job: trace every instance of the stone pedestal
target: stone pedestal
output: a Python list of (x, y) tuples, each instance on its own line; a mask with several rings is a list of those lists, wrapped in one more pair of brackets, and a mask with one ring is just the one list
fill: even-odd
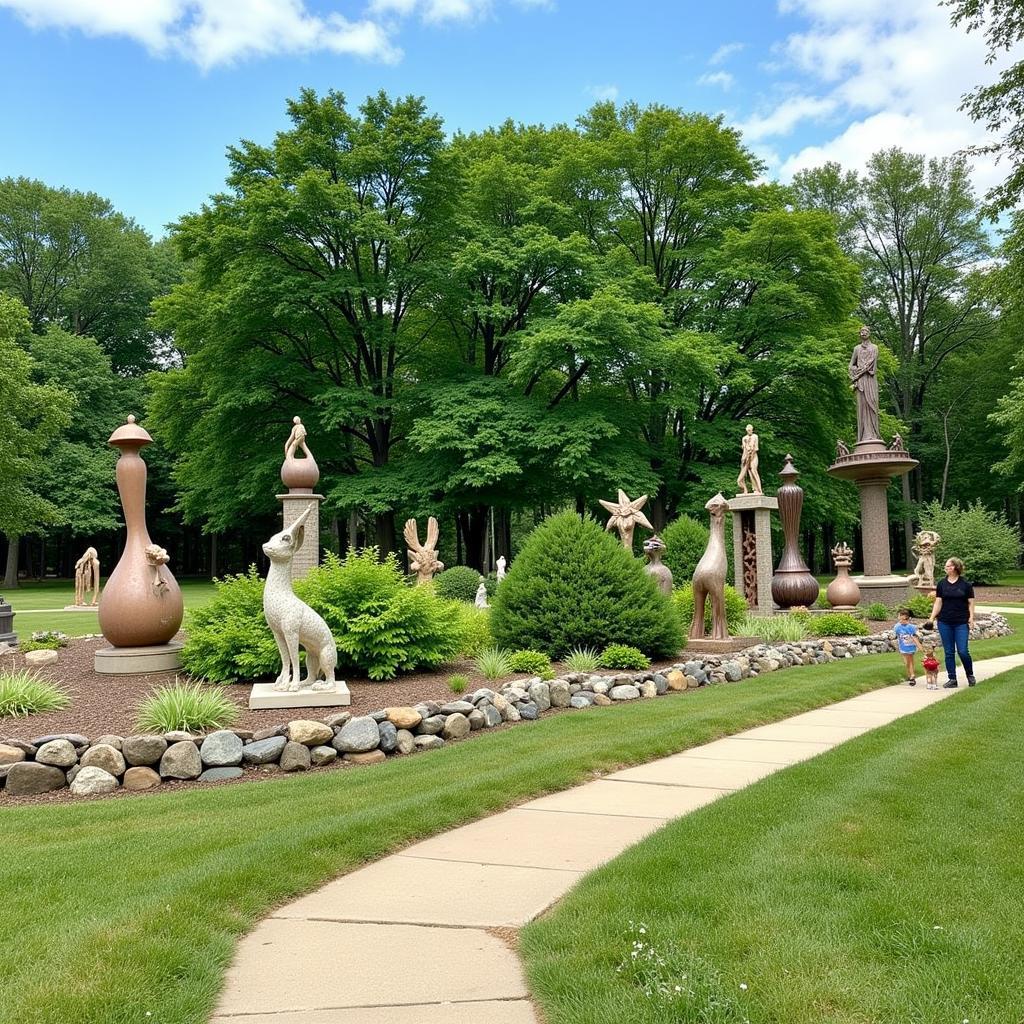
[(311, 568), (319, 564), (320, 556), (319, 506), (325, 497), (315, 493), (292, 490), (287, 493), (276, 496), (282, 504), (283, 529), (288, 529), (306, 510), (311, 503), (315, 505), (305, 523), (305, 537), (301, 548), (296, 552), (291, 564), (291, 575), (293, 580), (304, 578)]
[(101, 674), (122, 674), (129, 675), (176, 670), (182, 667), (181, 654), (183, 643), (176, 641), (171, 641), (165, 644), (147, 646), (99, 648), (94, 655), (94, 670)]
[(778, 509), (778, 499), (761, 494), (741, 494), (729, 499), (729, 507), (733, 516), (734, 577), (736, 589), (745, 596), (751, 614), (770, 615), (773, 610), (771, 584), (774, 568), (771, 534), (771, 512)]
[(891, 574), (883, 576), (872, 576), (866, 575), (850, 577), (858, 584), (861, 595), (861, 607), (865, 607), (871, 603), (880, 602), (890, 607), (897, 607), (905, 604), (908, 597), (910, 589), (907, 577)]
[(308, 690), (300, 690), (291, 692), (274, 690), (274, 683), (262, 683), (254, 684), (250, 694), (249, 709), (319, 708), (350, 705), (351, 701), (350, 691), (344, 681), (338, 680), (334, 691), (329, 692)]
[(733, 636), (723, 640), (716, 640), (707, 638), (697, 639), (690, 638), (686, 642), (684, 650), (687, 654), (691, 653), (704, 654), (724, 654), (733, 653), (744, 650), (764, 642), (756, 637)]

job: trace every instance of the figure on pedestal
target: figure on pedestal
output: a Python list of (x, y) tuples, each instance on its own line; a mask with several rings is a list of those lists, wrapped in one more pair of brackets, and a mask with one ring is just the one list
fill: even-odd
[(426, 540), (424, 545), (419, 544), (417, 523), (414, 517), (406, 521), (403, 534), (408, 546), (407, 554), (409, 559), (410, 571), (417, 574), (417, 585), (431, 582), (434, 575), (444, 569), (444, 563), (437, 559), (436, 548), (439, 536), (439, 523), (432, 515), (428, 520)]
[(755, 494), (763, 494), (762, 485), (758, 470), (759, 458), (759, 439), (752, 424), (746, 424), (745, 433), (741, 441), (741, 462), (740, 473), (737, 479), (738, 493), (744, 494), (748, 493), (746, 482), (748, 475)]
[[(320, 503), (324, 498), (314, 492), (320, 477), (319, 468), (306, 442), (307, 432), (299, 416), (294, 416), (292, 429), (284, 446), (284, 458), (280, 472), (280, 477), (288, 492), (276, 496), (282, 503), (282, 525), (285, 530), (291, 529), (301, 516), (304, 524), (304, 543), (302, 548), (290, 562), (290, 570), (293, 580), (305, 577), (310, 570), (320, 563)], [(314, 505), (310, 511), (310, 501)]]
[(617, 502), (613, 502), (599, 499), (600, 504), (611, 514), (605, 530), (617, 529), (624, 548), (632, 554), (633, 546), (633, 534), (637, 524), (653, 531), (653, 526), (641, 510), (648, 499), (648, 495), (642, 495), (639, 499), (631, 500), (620, 487)]
[(485, 609), (489, 607), (487, 599), (486, 581), (482, 576), (475, 595), (474, 604), (477, 609)]
[(100, 565), (97, 550), (90, 546), (75, 565), (75, 606), (86, 606), (86, 593), (92, 592), (91, 606), (97, 605), (100, 591)]
[(496, 579), (499, 583), (505, 578), (507, 570), (507, 561), (505, 556), (503, 555), (498, 557), (496, 564)]
[(866, 326), (862, 326), (859, 333), (860, 343), (854, 348), (849, 365), (849, 375), (852, 387), (857, 393), (857, 443), (867, 441), (880, 441), (879, 412), (879, 396), (877, 378), (877, 368), (878, 350), (876, 345), (870, 341), (870, 329)]
[(718, 493), (704, 506), (710, 514), (710, 533), (707, 547), (695, 569), (692, 581), (694, 612), (689, 637), (698, 641), (704, 637), (706, 600), (710, 596), (712, 604), (712, 640), (725, 640), (728, 636), (728, 629), (724, 593), (727, 571), (727, 559), (724, 541), (724, 517), (730, 506), (722, 494)]
[(673, 587), (673, 577), (671, 571), (662, 561), (663, 554), (666, 549), (665, 543), (655, 534), (644, 542), (643, 550), (648, 562), (644, 570), (655, 579), (661, 592), (666, 595), (671, 595)]
[(937, 532), (929, 530), (922, 530), (916, 534), (911, 551), (918, 559), (912, 574), (909, 578), (912, 584), (921, 589), (931, 589), (935, 587), (934, 571), (936, 550), (942, 538)]

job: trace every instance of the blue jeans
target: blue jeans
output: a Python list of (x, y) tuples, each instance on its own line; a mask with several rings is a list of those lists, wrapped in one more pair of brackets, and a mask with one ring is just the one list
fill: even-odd
[(968, 641), (969, 627), (967, 623), (955, 624), (946, 623), (939, 620), (936, 625), (942, 642), (945, 656), (945, 665), (948, 677), (951, 681), (956, 679), (956, 665), (955, 654), (959, 654), (962, 665), (968, 677), (973, 677), (973, 663), (968, 648)]

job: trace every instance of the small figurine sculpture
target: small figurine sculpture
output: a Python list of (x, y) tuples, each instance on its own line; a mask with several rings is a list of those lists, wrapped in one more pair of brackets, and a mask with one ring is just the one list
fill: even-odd
[[(274, 690), (292, 692), (302, 689), (333, 692), (336, 688), (335, 671), (337, 663), (337, 651), (335, 641), (324, 619), (295, 595), (292, 588), (291, 561), (303, 544), (306, 518), (315, 507), (311, 502), (306, 511), (289, 527), (275, 535), (262, 547), (271, 562), (266, 581), (263, 602), (265, 618), (274, 636), (282, 662), (282, 668), (273, 687)], [(302, 680), (299, 653), (300, 645), (306, 649), (307, 676)]]
[(506, 577), (507, 561), (504, 554), (497, 559), (496, 566), (496, 578), (499, 583)]
[(75, 606), (86, 606), (86, 594), (91, 591), (92, 595), (91, 606), (97, 606), (100, 588), (100, 565), (97, 550), (90, 546), (75, 565)]
[(632, 501), (620, 487), (617, 502), (606, 501), (599, 498), (600, 503), (611, 515), (606, 526), (606, 530), (617, 529), (624, 548), (632, 554), (634, 528), (638, 524), (653, 531), (653, 526), (641, 510), (648, 499), (648, 494)]
[(894, 435), (888, 449), (889, 451), (898, 452), (905, 452), (906, 450), (904, 442), (900, 434), (897, 431)]
[[(299, 416), (294, 416), (293, 427), (284, 447), (285, 456), (280, 472), (281, 480), (291, 493), (307, 494), (312, 492), (319, 481), (320, 474), (318, 466), (306, 442), (307, 432)], [(304, 457), (296, 458), (296, 450), (301, 450)]]
[(284, 446), (285, 456), (286, 459), (294, 459), (296, 448), (301, 448), (305, 457), (312, 458), (312, 454), (308, 448), (305, 441), (307, 434), (306, 428), (303, 425), (299, 416), (293, 417), (293, 428)]
[(480, 577), (480, 582), (475, 595), (474, 604), (476, 608), (485, 609), (489, 607), (487, 596), (486, 583), (484, 577)]
[(644, 553), (648, 560), (644, 570), (655, 579), (660, 590), (666, 595), (671, 595), (673, 587), (673, 579), (671, 571), (661, 560), (666, 547), (663, 541), (655, 534), (644, 542), (643, 547)]
[(728, 632), (724, 594), (727, 571), (727, 560), (724, 539), (724, 518), (730, 507), (722, 494), (718, 493), (704, 506), (710, 514), (710, 533), (707, 547), (695, 569), (692, 582), (694, 613), (689, 635), (690, 639), (698, 640), (704, 637), (706, 599), (710, 596), (712, 604), (712, 640), (727, 640)]
[(166, 550), (158, 545), (150, 543), (145, 550), (146, 560), (152, 571), (152, 588), (158, 593), (167, 589), (168, 585), (161, 573), (161, 567), (167, 565), (170, 559)]
[(408, 548), (407, 554), (411, 571), (417, 573), (417, 585), (430, 583), (434, 575), (444, 569), (444, 563), (437, 559), (436, 548), (439, 536), (439, 526), (435, 517), (431, 516), (428, 520), (426, 540), (424, 545), (419, 544), (417, 521), (413, 518), (406, 521), (403, 532)]
[(831, 549), (831, 553), (837, 574), (836, 578), (830, 583), (826, 591), (826, 597), (833, 608), (853, 608), (859, 603), (861, 596), (860, 589), (856, 581), (849, 576), (849, 570), (853, 562), (854, 552), (845, 542), (841, 542)]
[(838, 439), (836, 445), (836, 456), (837, 460), (844, 457), (849, 456), (850, 452), (848, 447), (842, 439)]
[(759, 439), (752, 424), (746, 424), (745, 433), (741, 441), (741, 462), (740, 473), (737, 479), (738, 493), (747, 494), (746, 479), (749, 475), (754, 494), (763, 494), (762, 485), (758, 470), (759, 458)]
[(871, 440), (880, 442), (879, 411), (879, 395), (877, 377), (877, 365), (878, 351), (877, 346), (870, 341), (870, 329), (866, 326), (862, 326), (859, 332), (860, 344), (854, 348), (849, 365), (849, 375), (852, 387), (857, 393), (857, 443)]
[(913, 574), (909, 577), (912, 584), (919, 588), (928, 589), (935, 587), (934, 573), (936, 550), (941, 540), (941, 536), (937, 532), (929, 530), (922, 530), (917, 533), (911, 550), (918, 560), (915, 566)]

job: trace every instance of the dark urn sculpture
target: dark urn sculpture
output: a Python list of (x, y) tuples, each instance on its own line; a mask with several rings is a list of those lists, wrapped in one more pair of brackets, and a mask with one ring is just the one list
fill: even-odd
[(819, 584), (808, 568), (800, 554), (798, 545), (800, 521), (803, 501), (803, 489), (796, 483), (799, 473), (793, 464), (791, 454), (786, 454), (784, 467), (779, 474), (783, 481), (777, 492), (778, 507), (785, 538), (783, 551), (771, 584), (772, 598), (780, 608), (791, 608), (801, 606), (811, 607), (819, 596)]
[(13, 623), (15, 613), (12, 607), (5, 601), (3, 597), (0, 597), (0, 643), (5, 643), (15, 646), (18, 644), (18, 638), (14, 632)]

